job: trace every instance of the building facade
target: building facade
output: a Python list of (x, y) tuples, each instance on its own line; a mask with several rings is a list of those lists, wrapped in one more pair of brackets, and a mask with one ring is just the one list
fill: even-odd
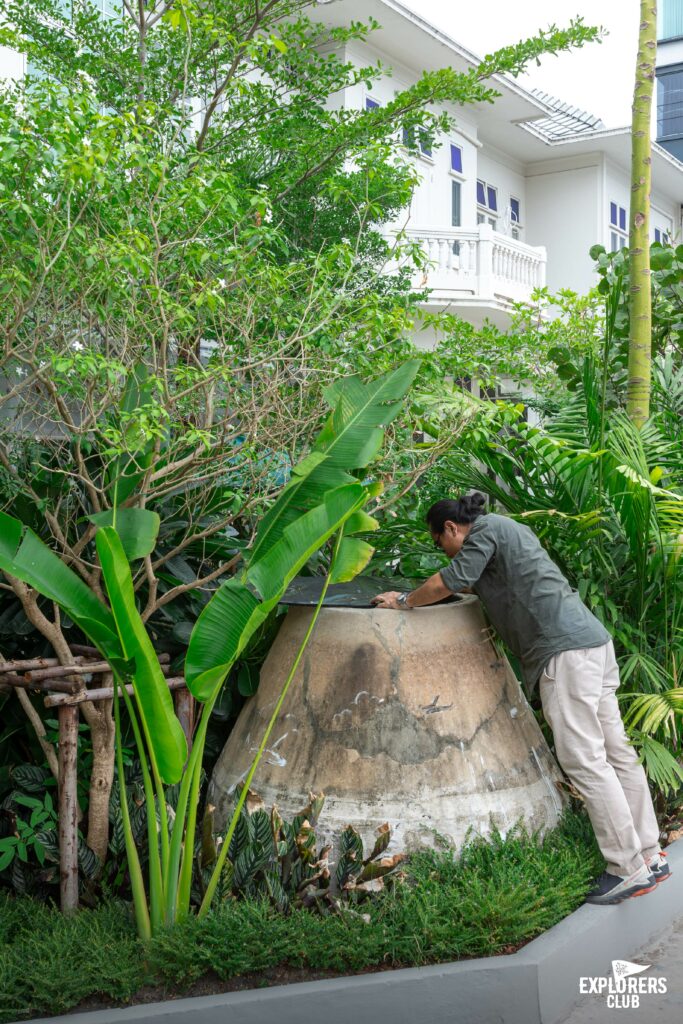
[[(448, 308), (477, 325), (487, 319), (505, 328), (513, 302), (529, 298), (535, 287), (569, 288), (583, 294), (598, 281), (588, 252), (596, 242), (612, 252), (628, 244), (631, 141), (629, 127), (608, 130), (599, 119), (543, 93), (523, 89), (514, 80), (499, 76), (494, 83), (501, 95), (494, 104), (475, 104), (447, 110), (457, 118), (455, 130), (437, 146), (421, 145), (415, 159), (421, 180), (401, 226), (422, 244), (432, 263), (425, 284), (431, 289), (428, 310)], [(478, 58), (397, 0), (332, 0), (315, 8), (313, 16), (330, 26), (375, 18), (381, 27), (364, 42), (353, 41), (344, 48), (344, 58), (360, 67), (371, 67), (379, 61), (390, 71), (369, 90), (363, 84), (347, 91), (343, 101), (348, 107), (370, 107), (388, 102), (398, 90), (414, 84), (424, 71), (447, 67), (465, 71), (477, 64)], [(681, 204), (683, 200), (683, 165), (667, 147), (653, 143), (652, 184), (651, 241), (676, 242), (681, 239)]]
[[(414, 158), (420, 178), (410, 208), (388, 232), (403, 230), (420, 244), (429, 258), (428, 270), (415, 283), (430, 290), (426, 312), (449, 308), (477, 326), (487, 319), (505, 329), (514, 302), (528, 299), (536, 287), (569, 288), (583, 294), (597, 281), (589, 251), (596, 242), (612, 252), (628, 244), (631, 139), (629, 128), (607, 129), (600, 119), (541, 92), (524, 90), (514, 79), (497, 76), (494, 83), (501, 95), (494, 104), (473, 104), (447, 110), (456, 119), (453, 132), (431, 145), (421, 138)], [(464, 72), (476, 66), (479, 58), (397, 0), (322, 0), (306, 12), (328, 26), (375, 19), (381, 27), (364, 41), (350, 40), (338, 55), (361, 68), (374, 67), (379, 59), (388, 72), (369, 89), (363, 83), (349, 89), (335, 101), (349, 108), (368, 109), (390, 102), (396, 92), (415, 83), (424, 72), (448, 66)], [(660, 0), (658, 79), (659, 140), (652, 150), (651, 240), (664, 243), (680, 241), (683, 191), (683, 117), (683, 0)], [(0, 47), (0, 77), (18, 78), (30, 70), (23, 55)], [(120, 17), (121, 0), (90, 0), (105, 16)], [(416, 342), (431, 344), (424, 332), (416, 333)]]
[(657, 33), (658, 39), (657, 62), (657, 142), (679, 160), (683, 160), (683, 0), (659, 0)]

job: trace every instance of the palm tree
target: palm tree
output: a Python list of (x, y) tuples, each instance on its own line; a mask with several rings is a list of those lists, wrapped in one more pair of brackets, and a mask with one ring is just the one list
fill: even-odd
[(641, 0), (639, 38), (632, 117), (632, 152), (629, 250), (630, 278), (629, 308), (630, 324), (628, 370), (627, 414), (639, 429), (649, 416), (651, 369), (651, 304), (649, 236), (651, 177), (651, 153), (650, 124), (656, 60), (656, 0)]

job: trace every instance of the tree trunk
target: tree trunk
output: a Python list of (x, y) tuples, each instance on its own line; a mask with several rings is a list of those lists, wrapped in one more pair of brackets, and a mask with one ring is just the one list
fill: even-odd
[(59, 708), (59, 785), (58, 790), (59, 824), (60, 884), (60, 905), (62, 913), (66, 915), (74, 914), (78, 908), (78, 860), (77, 751), (79, 712), (78, 707), (67, 706)]
[[(109, 832), (109, 804), (115, 769), (115, 727), (112, 712), (112, 701), (103, 701), (91, 706), (98, 716), (97, 721), (90, 724), (93, 750), (93, 759), (89, 787), (88, 826), (87, 844), (96, 854), (103, 865), (107, 855)], [(111, 685), (113, 678), (111, 674), (102, 677), (102, 685)]]
[[(109, 832), (109, 801), (113, 782), (115, 761), (114, 726), (112, 700), (95, 703), (88, 701), (79, 705), (81, 714), (90, 728), (93, 748), (93, 760), (90, 779), (89, 794), (87, 845), (94, 851), (103, 864), (106, 858)], [(20, 600), (29, 622), (50, 642), (61, 665), (68, 665), (74, 660), (58, 621), (51, 621), (38, 607), (36, 592), (20, 581), (8, 576), (13, 589)], [(85, 688), (83, 677), (71, 676), (81, 688)]]
[(651, 161), (650, 123), (656, 60), (656, 0), (641, 0), (639, 39), (632, 118), (632, 144), (629, 261), (629, 304), (630, 324), (628, 370), (627, 413), (639, 429), (649, 416), (651, 365), (651, 302), (649, 225), (650, 221)]

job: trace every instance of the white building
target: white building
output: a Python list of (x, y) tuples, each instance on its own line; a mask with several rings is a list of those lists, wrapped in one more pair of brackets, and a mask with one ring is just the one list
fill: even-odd
[[(539, 92), (529, 92), (507, 77), (497, 76), (493, 84), (502, 93), (494, 104), (475, 104), (448, 110), (456, 116), (457, 128), (430, 151), (424, 146), (416, 159), (422, 181), (400, 226), (421, 242), (431, 259), (427, 279), (415, 283), (431, 289), (427, 310), (448, 308), (478, 326), (487, 318), (504, 329), (513, 302), (529, 298), (534, 287), (569, 288), (583, 294), (597, 281), (588, 249), (597, 242), (612, 251), (627, 244), (630, 176), (630, 128), (606, 129), (600, 120)], [(322, 0), (306, 12), (326, 25), (344, 25), (374, 17), (382, 26), (364, 42), (350, 41), (339, 56), (361, 67), (373, 67), (379, 59), (391, 71), (369, 91), (361, 84), (346, 91), (339, 101), (347, 107), (361, 109), (389, 101), (397, 91), (414, 84), (424, 71), (447, 67), (465, 71), (477, 65), (479, 58), (396, 0)], [(653, 241), (680, 241), (683, 194), (683, 163), (656, 142), (652, 148), (653, 181), (651, 227)], [(0, 46), (0, 77), (21, 77), (26, 70), (26, 57)], [(91, 0), (106, 16), (116, 17), (121, 7), (117, 0)], [(669, 20), (677, 31), (683, 0), (663, 0), (671, 9)], [(430, 343), (422, 331), (416, 337), (420, 344)]]
[[(610, 251), (627, 245), (631, 147), (630, 128), (606, 129), (600, 120), (539, 92), (529, 92), (510, 79), (500, 76), (494, 82), (501, 95), (494, 104), (475, 104), (448, 110), (457, 117), (457, 128), (432, 151), (422, 150), (417, 160), (421, 177), (405, 227), (410, 235), (421, 240), (433, 261), (426, 285), (432, 289), (428, 309), (449, 308), (477, 326), (486, 318), (504, 328), (512, 302), (528, 298), (535, 286), (547, 285), (550, 289), (569, 288), (583, 294), (598, 281), (588, 251), (597, 242)], [(381, 63), (392, 71), (368, 91), (362, 84), (346, 92), (343, 102), (353, 109), (389, 102), (395, 92), (416, 82), (423, 71), (447, 67), (465, 71), (478, 63), (477, 57), (396, 0), (330, 0), (312, 10), (312, 16), (328, 25), (344, 25), (374, 17), (382, 26), (364, 42), (350, 41), (340, 56), (362, 68)], [(683, 164), (658, 144), (652, 144), (652, 240), (680, 240), (683, 196)]]

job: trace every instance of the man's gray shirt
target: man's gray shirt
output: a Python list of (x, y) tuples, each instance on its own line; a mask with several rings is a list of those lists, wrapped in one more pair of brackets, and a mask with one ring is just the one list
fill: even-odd
[(512, 652), (519, 658), (525, 682), (533, 689), (550, 657), (562, 651), (600, 646), (610, 641), (609, 634), (587, 608), (545, 551), (530, 528), (506, 517), (491, 513), (477, 518), (473, 523), (460, 551), (440, 573), (445, 585), (453, 594), (469, 586), (484, 604), (491, 623)]

